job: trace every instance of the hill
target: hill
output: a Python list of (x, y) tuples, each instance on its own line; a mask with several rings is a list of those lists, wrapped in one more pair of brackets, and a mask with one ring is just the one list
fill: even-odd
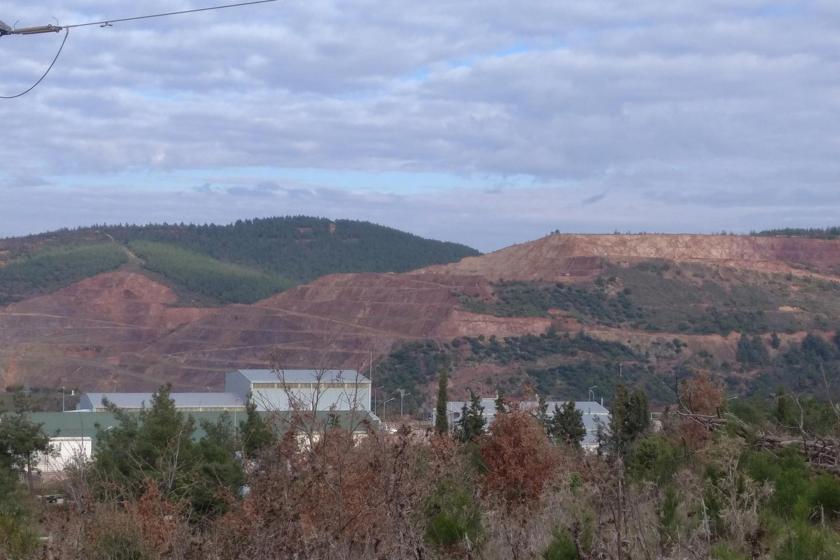
[[(47, 384), (60, 377), (67, 386), (148, 389), (168, 380), (180, 388), (218, 387), (223, 372), (233, 367), (296, 366), (371, 368), (377, 387), (390, 396), (398, 387), (410, 392), (405, 405), (412, 411), (428, 406), (438, 368), (452, 367), (451, 394), (463, 396), (468, 388), (487, 394), (531, 395), (534, 391), (558, 398), (586, 398), (590, 391), (609, 399), (619, 381), (645, 387), (658, 404), (673, 402), (676, 384), (691, 370), (704, 370), (724, 380), (733, 395), (767, 395), (781, 384), (799, 392), (835, 393), (840, 376), (840, 349), (835, 335), (840, 318), (840, 241), (778, 236), (554, 235), (493, 253), (404, 273), (347, 273), (327, 275), (247, 305), (188, 306), (161, 274), (131, 272), (131, 262), (57, 291), (0, 308), (0, 369), (5, 383)], [(173, 251), (170, 239), (125, 239), (109, 233), (136, 258), (154, 262), (154, 251)], [(203, 256), (190, 265), (201, 271), (209, 258), (225, 263), (231, 276), (256, 268), (215, 258), (194, 247), (176, 249)], [(174, 253), (177, 263), (189, 262), (185, 255)]]
[(479, 252), (462, 245), (425, 239), (393, 229), (365, 222), (304, 217), (299, 216), (239, 221), (230, 225), (188, 225), (106, 226), (60, 231), (22, 238), (0, 240), (0, 305), (51, 292), (100, 273), (124, 267), (147, 274), (172, 286), (184, 302), (205, 304), (250, 303), (327, 274), (343, 272), (403, 272), (432, 264), (452, 262)]

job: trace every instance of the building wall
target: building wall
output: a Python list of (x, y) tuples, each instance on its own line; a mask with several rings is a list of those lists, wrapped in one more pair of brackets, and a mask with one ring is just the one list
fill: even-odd
[(248, 378), (238, 371), (235, 371), (225, 374), (225, 392), (233, 393), (243, 395), (248, 394), (251, 390), (251, 383)]
[(49, 439), (52, 453), (39, 455), (37, 462), (37, 470), (42, 473), (49, 474), (60, 472), (77, 461), (89, 461), (92, 456), (92, 438), (88, 437), (54, 437)]
[(252, 396), (258, 410), (262, 411), (275, 410), (291, 410), (296, 409), (325, 411), (332, 410), (344, 411), (355, 410), (370, 410), (371, 397), (370, 384), (343, 383), (344, 387), (340, 388), (325, 386), (318, 388), (314, 385), (290, 387), (263, 388), (258, 382), (251, 389)]

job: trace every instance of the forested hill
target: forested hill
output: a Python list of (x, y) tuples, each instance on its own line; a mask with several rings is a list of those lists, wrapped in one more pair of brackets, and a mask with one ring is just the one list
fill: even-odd
[(192, 225), (180, 224), (105, 226), (65, 230), (25, 237), (0, 240), (0, 305), (51, 291), (93, 275), (124, 266), (137, 268), (166, 280), (186, 298), (211, 303), (250, 303), (299, 283), (307, 282), (326, 274), (348, 272), (403, 272), (430, 265), (448, 263), (479, 254), (476, 250), (463, 245), (426, 239), (401, 231), (367, 222), (295, 216), (238, 221), (230, 225)]

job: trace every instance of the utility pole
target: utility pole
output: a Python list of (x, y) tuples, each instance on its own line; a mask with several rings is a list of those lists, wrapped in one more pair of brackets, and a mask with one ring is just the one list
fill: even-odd
[(62, 27), (50, 24), (50, 25), (21, 28), (13, 28), (1, 21), (0, 22), (0, 37), (7, 35), (28, 35), (48, 33), (58, 33), (63, 29)]
[(398, 391), (397, 391), (400, 395), (400, 415), (402, 418), (403, 414), (403, 410), (404, 396), (406, 395), (410, 395), (410, 393), (408, 393), (403, 389), (398, 389)]

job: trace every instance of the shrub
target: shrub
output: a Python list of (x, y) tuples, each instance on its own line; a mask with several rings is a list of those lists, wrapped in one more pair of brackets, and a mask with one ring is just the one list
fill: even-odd
[(442, 481), (428, 499), (426, 505), (426, 536), (428, 541), (436, 546), (448, 548), (454, 547), (466, 542), (475, 545), (481, 536), (481, 511), (470, 490), (462, 484), (458, 484), (452, 481)]
[(556, 530), (548, 547), (542, 555), (543, 560), (578, 560), (580, 557), (576, 546), (568, 530)]

